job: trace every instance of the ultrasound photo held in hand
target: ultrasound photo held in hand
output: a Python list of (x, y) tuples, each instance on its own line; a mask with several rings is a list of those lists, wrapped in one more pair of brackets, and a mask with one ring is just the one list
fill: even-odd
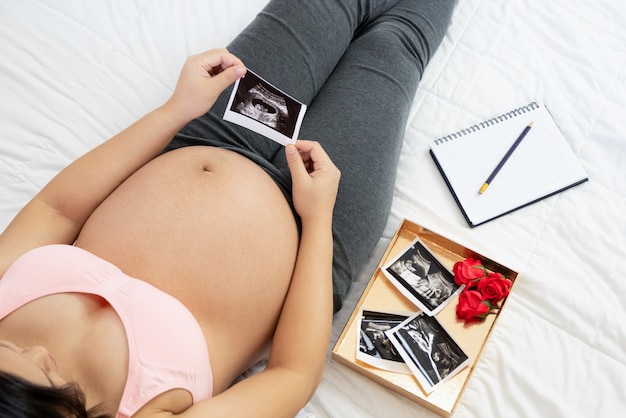
[(452, 273), (446, 269), (421, 240), (417, 239), (411, 243), (409, 247), (390, 263), (383, 268), (384, 274), (399, 291), (426, 314), (430, 316), (434, 315), (446, 306), (463, 287), (456, 284)]
[(236, 82), (224, 115), (224, 119), (254, 131), (284, 145), (295, 142), (298, 138), (300, 128), (307, 106), (291, 97), (250, 70), (248, 70), (247, 74)]

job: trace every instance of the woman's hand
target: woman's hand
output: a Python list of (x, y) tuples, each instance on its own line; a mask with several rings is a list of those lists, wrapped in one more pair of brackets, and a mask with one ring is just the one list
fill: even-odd
[(247, 70), (239, 58), (230, 53), (225, 49), (214, 49), (196, 55), (192, 55), (188, 57), (180, 73), (174, 92), (166, 104), (177, 115), (187, 122), (204, 114), (211, 108), (220, 94), (224, 90), (238, 79), (244, 76)]
[(331, 220), (341, 174), (319, 143), (312, 141), (298, 140), (295, 145), (287, 144), (286, 149), (286, 156), (292, 177), (292, 192), (294, 205), (296, 210), (303, 222), (315, 219)]

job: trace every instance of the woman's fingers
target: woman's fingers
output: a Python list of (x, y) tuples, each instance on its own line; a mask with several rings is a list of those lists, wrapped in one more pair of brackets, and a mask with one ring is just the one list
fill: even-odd
[(295, 208), (302, 219), (317, 217), (327, 217), (333, 210), (339, 183), (340, 173), (320, 144), (313, 141), (298, 140), (295, 145), (286, 145), (286, 156), (292, 177), (292, 194)]

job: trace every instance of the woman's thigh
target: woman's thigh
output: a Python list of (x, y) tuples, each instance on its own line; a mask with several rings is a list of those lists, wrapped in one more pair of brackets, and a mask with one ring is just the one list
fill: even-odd
[[(342, 173), (342, 177), (334, 213), (335, 242), (335, 287), (336, 299), (343, 297), (353, 278), (381, 235), (389, 214), (398, 162), (408, 116), (424, 68), (443, 38), (455, 1), (427, 0), (403, 0), (375, 20), (362, 28), (347, 50), (309, 109), (301, 130), (301, 137), (320, 141)], [(280, 167), (283, 162), (274, 162)]]

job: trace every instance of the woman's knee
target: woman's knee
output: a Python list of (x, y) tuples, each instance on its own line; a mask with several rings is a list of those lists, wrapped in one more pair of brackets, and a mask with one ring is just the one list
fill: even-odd
[(418, 61), (422, 70), (439, 46), (446, 32), (454, 5), (456, 0), (402, 0), (372, 23), (360, 36), (372, 35), (368, 42), (376, 42), (382, 45), (387, 54), (403, 54), (408, 53)]

